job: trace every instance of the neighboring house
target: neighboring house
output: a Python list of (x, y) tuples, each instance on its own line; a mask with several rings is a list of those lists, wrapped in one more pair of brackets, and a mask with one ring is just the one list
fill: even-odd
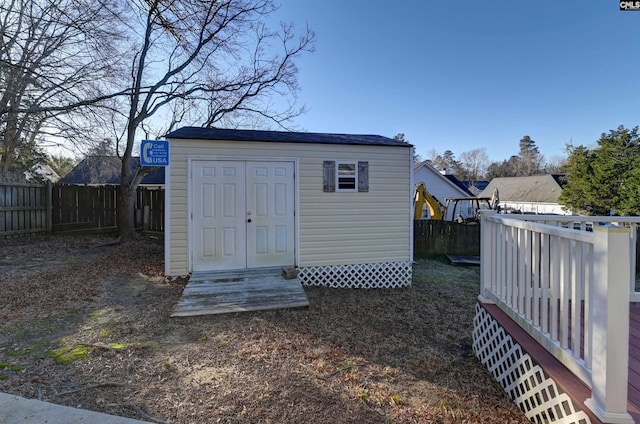
[(412, 266), (412, 210), (406, 196), (413, 190), (411, 183), (412, 145), (381, 136), (242, 130), (212, 129), (185, 127), (168, 134), (170, 156), (166, 188), (165, 271), (166, 276), (178, 276), (200, 271), (239, 270), (268, 267), (296, 266), (303, 284), (363, 288), (407, 286), (411, 284)]
[[(446, 206), (445, 198), (474, 197), (455, 176), (451, 174), (443, 174), (426, 161), (419, 163), (414, 163), (413, 178), (415, 185), (423, 181), (427, 190), (430, 194), (444, 206)], [(452, 211), (449, 209), (448, 214), (445, 218), (447, 220), (452, 220)], [(462, 211), (463, 218), (467, 218), (471, 211)], [(428, 218), (428, 212), (425, 211), (425, 218)]]
[(56, 182), (60, 177), (49, 165), (45, 164), (36, 164), (30, 169), (24, 172), (24, 176), (28, 182)]
[(558, 203), (558, 199), (562, 191), (562, 187), (566, 184), (567, 178), (565, 174), (546, 174), (522, 177), (499, 177), (492, 180), (482, 193), (480, 197), (491, 197), (497, 188), (500, 201), (500, 209), (505, 212), (510, 213), (557, 214), (568, 215), (572, 214), (571, 211), (567, 211)]
[(482, 180), (478, 181), (462, 181), (463, 186), (470, 192), (475, 196), (478, 196), (486, 188), (489, 183), (490, 182), (485, 180)]
[(6, 171), (0, 172), (0, 182), (5, 183), (22, 183), (41, 184), (51, 182), (55, 182), (59, 179), (59, 175), (47, 164), (37, 164), (25, 171)]
[[(89, 156), (79, 163), (61, 179), (57, 182), (64, 184), (85, 185), (120, 185), (120, 180), (122, 163), (120, 158), (116, 156)], [(163, 167), (155, 170), (145, 176), (140, 185), (143, 186), (157, 187), (164, 186), (165, 174), (165, 170)], [(139, 165), (139, 157), (133, 157), (131, 161), (131, 169), (133, 170)]]

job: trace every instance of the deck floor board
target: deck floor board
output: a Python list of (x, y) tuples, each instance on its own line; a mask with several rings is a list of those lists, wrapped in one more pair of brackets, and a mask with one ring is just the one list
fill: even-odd
[(268, 268), (257, 270), (193, 273), (178, 302), (171, 316), (175, 317), (219, 314), (239, 312), (308, 307), (309, 303), (305, 292), (299, 279), (291, 279), (287, 280), (282, 277), (280, 268)]

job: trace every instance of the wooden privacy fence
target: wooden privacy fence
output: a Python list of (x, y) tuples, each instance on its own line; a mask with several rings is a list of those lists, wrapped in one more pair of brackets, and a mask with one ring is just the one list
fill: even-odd
[[(57, 184), (53, 185), (52, 196), (53, 205), (52, 222), (53, 232), (103, 232), (116, 231), (118, 223), (118, 202), (119, 186), (115, 185), (95, 186), (81, 186)], [(135, 228), (142, 231), (164, 232), (164, 188), (153, 189), (145, 187), (138, 187), (136, 194), (135, 219)]]
[(480, 255), (480, 224), (462, 224), (453, 222), (438, 220), (416, 220), (414, 223), (414, 255), (417, 257), (423, 257), (431, 255), (441, 255), (445, 254), (462, 255)]
[[(0, 238), (5, 238), (56, 232), (108, 232), (117, 230), (118, 196), (119, 186), (82, 186), (57, 184), (42, 185), (22, 183), (0, 183)], [(139, 187), (136, 194), (135, 218), (135, 227), (139, 230), (160, 233), (164, 231), (164, 188), (155, 188)]]
[(117, 228), (117, 208), (118, 186), (87, 186), (65, 185), (54, 185), (52, 193), (53, 208), (52, 221), (53, 232), (92, 230), (109, 231)]
[(11, 182), (13, 183), (0, 183), (0, 238), (19, 236), (51, 232), (51, 215), (52, 211), (51, 204), (51, 185), (43, 185)]

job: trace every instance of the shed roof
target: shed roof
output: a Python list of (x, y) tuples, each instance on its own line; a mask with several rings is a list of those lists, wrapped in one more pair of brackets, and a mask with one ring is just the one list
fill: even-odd
[(306, 143), (329, 144), (368, 145), (393, 146), (412, 147), (411, 144), (383, 136), (375, 135), (365, 135), (299, 132), (257, 130), (225, 129), (193, 127), (184, 127), (166, 134), (165, 138), (170, 139), (185, 139), (239, 141), (265, 142)]
[[(89, 156), (84, 159), (62, 178), (58, 182), (63, 184), (94, 185), (103, 185), (120, 184), (120, 178), (122, 162), (120, 158), (116, 156)], [(165, 182), (165, 169), (163, 167), (146, 174), (141, 183), (142, 185), (163, 185)], [(131, 161), (131, 167), (134, 171), (139, 163), (139, 157), (133, 157)]]
[(546, 174), (520, 177), (502, 177), (494, 178), (481, 193), (481, 197), (490, 197), (493, 193), (495, 188), (498, 188), (499, 196), (502, 201), (542, 203), (558, 203), (558, 198), (567, 179), (565, 174)]

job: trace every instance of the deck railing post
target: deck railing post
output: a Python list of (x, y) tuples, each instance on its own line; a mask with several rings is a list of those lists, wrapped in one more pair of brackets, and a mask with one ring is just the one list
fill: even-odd
[(492, 226), (496, 224), (487, 219), (488, 215), (481, 214), (480, 217), (480, 293), (478, 300), (483, 303), (494, 303), (487, 295), (487, 290), (491, 283), (491, 269), (495, 266), (494, 255), (491, 248), (492, 246)]
[(629, 287), (628, 283), (630, 262), (629, 250), (630, 229), (609, 225), (604, 226), (594, 225), (595, 242), (594, 247), (593, 285), (591, 293), (592, 299), (591, 317), (584, 317), (591, 329), (592, 335), (592, 395), (585, 403), (603, 423), (634, 423), (633, 418), (627, 413), (629, 321)]
[(631, 231), (630, 244), (630, 302), (636, 302), (640, 301), (640, 294), (636, 293), (636, 288), (635, 279), (636, 281), (637, 254), (638, 224), (634, 222), (629, 223)]

